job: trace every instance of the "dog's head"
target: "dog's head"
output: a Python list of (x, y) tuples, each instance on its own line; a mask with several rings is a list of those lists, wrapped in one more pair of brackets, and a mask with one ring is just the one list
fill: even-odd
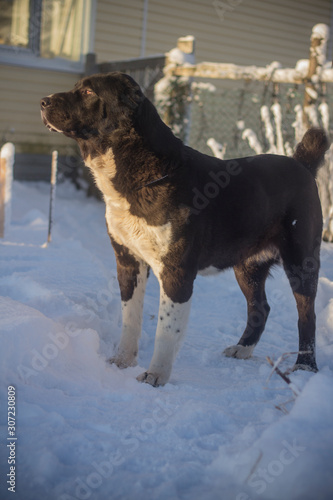
[(74, 139), (88, 140), (97, 136), (101, 139), (119, 128), (123, 129), (131, 126), (138, 105), (145, 99), (138, 84), (128, 75), (118, 72), (99, 74), (84, 78), (75, 85), (74, 89), (68, 92), (52, 94), (40, 100), (42, 121), (50, 131), (59, 132)]

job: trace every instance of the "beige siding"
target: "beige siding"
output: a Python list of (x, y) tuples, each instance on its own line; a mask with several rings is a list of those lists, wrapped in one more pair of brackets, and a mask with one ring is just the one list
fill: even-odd
[(10, 66), (0, 65), (0, 109), (1, 117), (0, 132), (2, 140), (14, 142), (17, 152), (43, 152), (48, 153), (56, 146), (63, 155), (73, 147), (74, 142), (60, 134), (50, 133), (41, 122), (39, 103), (41, 98), (52, 93), (69, 90), (78, 78), (78, 75), (67, 73), (40, 70)]
[[(309, 40), (313, 26), (318, 23), (330, 24), (331, 8), (331, 0), (245, 0), (222, 0), (218, 3), (220, 15), (224, 6), (228, 6), (222, 20), (214, 6), (213, 0), (149, 0), (146, 46), (146, 55), (163, 53), (175, 46), (178, 37), (186, 35), (195, 35), (197, 42), (197, 61), (232, 62), (238, 64), (247, 64), (266, 65), (276, 59), (285, 66), (292, 66), (299, 59), (308, 57)], [(99, 62), (105, 61), (138, 57), (140, 54), (144, 0), (98, 0), (95, 42), (95, 49)]]
[(148, 32), (147, 37), (147, 52), (152, 53), (167, 50), (175, 44), (174, 39), (180, 36), (190, 34), (195, 36), (197, 41), (197, 49), (196, 53), (198, 61), (207, 60), (219, 62), (232, 62), (238, 64), (248, 64), (265, 65), (276, 59), (285, 66), (294, 65), (296, 60), (308, 57), (309, 40), (313, 26), (318, 23), (325, 23), (330, 24), (330, 14), (331, 4), (330, 0), (282, 0), (278, 2), (274, 0), (245, 0), (238, 2), (225, 0), (218, 3), (222, 9), (224, 5), (234, 6), (233, 10), (226, 10), (222, 20), (219, 16), (211, 0), (177, 1), (149, 0)]
[(94, 48), (98, 62), (105, 62), (139, 57), (141, 48), (141, 39), (143, 12), (143, 0), (98, 0), (97, 4), (95, 38), (95, 44)]

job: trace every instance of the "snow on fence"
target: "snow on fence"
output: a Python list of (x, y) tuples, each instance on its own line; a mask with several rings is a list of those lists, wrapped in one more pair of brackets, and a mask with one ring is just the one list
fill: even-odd
[[(162, 117), (175, 133), (190, 145), (204, 152), (223, 158), (265, 153), (291, 155), (296, 144), (309, 126), (323, 126), (330, 136), (330, 115), (333, 111), (329, 98), (329, 90), (333, 90), (333, 70), (331, 61), (326, 62), (326, 49), (330, 29), (324, 24), (318, 24), (312, 29), (309, 54), (309, 59), (303, 59), (297, 62), (294, 68), (282, 68), (280, 63), (275, 61), (266, 67), (246, 66), (209, 62), (195, 63), (195, 41), (193, 37), (180, 38), (176, 47), (167, 54), (163, 77), (155, 86), (155, 102)], [(323, 209), (324, 221), (324, 240), (333, 241), (333, 183), (331, 179), (333, 171), (333, 152), (332, 147), (327, 155), (326, 165), (321, 169), (318, 178), (318, 186)], [(213, 84), (195, 80), (196, 78), (215, 80), (239, 80), (243, 82), (243, 89), (239, 84), (237, 89), (217, 89)]]
[(8, 227), (10, 223), (11, 215), (11, 197), (12, 189), (13, 169), (15, 154), (15, 149), (13, 143), (7, 143), (1, 148), (0, 155), (0, 238), (3, 238)]

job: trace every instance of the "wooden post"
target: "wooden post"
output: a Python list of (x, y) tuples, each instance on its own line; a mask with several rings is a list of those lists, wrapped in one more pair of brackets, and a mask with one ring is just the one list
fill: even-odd
[[(316, 24), (312, 31), (308, 72), (306, 79), (302, 116), (302, 126), (296, 136), (296, 142), (300, 141), (303, 134), (310, 126), (319, 126), (318, 113), (316, 107), (319, 95), (320, 83), (322, 81), (323, 67), (326, 61), (326, 48), (329, 35), (329, 29), (327, 25), (323, 24)], [(332, 193), (330, 187), (331, 169), (329, 160), (319, 171), (317, 177), (317, 182), (322, 208), (324, 223), (323, 240), (333, 242), (333, 213), (332, 209), (333, 205)], [(322, 124), (327, 128), (327, 123)]]
[(186, 143), (189, 137), (190, 119), (191, 84), (192, 78), (188, 76), (184, 76), (180, 77), (175, 75), (176, 68), (185, 64), (189, 64), (193, 65), (195, 61), (195, 39), (191, 36), (178, 38), (177, 47), (166, 54), (166, 61), (164, 69), (164, 77), (155, 86), (155, 102), (164, 122), (172, 129), (174, 133)]
[(96, 54), (94, 53), (88, 53), (87, 55), (86, 53), (85, 68), (85, 75), (89, 76), (90, 75), (97, 73), (98, 73), (98, 67), (96, 59)]
[(55, 201), (56, 183), (57, 174), (58, 160), (58, 152), (53, 150), (52, 154), (51, 175), (51, 185), (50, 196), (49, 215), (49, 219), (48, 234), (47, 243), (51, 243), (51, 234), (53, 222), (53, 217)]
[(303, 123), (304, 131), (312, 125), (314, 126), (318, 126), (317, 114), (314, 106), (318, 98), (318, 85), (323, 67), (326, 61), (326, 48), (329, 35), (329, 27), (324, 24), (318, 24), (313, 27), (311, 38), (308, 73), (307, 72), (306, 80), (303, 104)]
[(5, 196), (6, 188), (5, 190), (6, 184), (6, 165), (7, 163), (6, 158), (1, 157), (0, 160), (0, 238), (4, 238), (5, 220)]
[(2, 148), (0, 154), (0, 238), (3, 238), (5, 236), (6, 228), (10, 225), (11, 207), (11, 195), (12, 187), (13, 169), (15, 154), (15, 146), (11, 143), (6, 143)]

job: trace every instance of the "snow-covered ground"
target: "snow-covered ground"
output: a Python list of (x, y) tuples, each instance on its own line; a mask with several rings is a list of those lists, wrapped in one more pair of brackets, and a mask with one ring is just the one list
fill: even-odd
[[(42, 183), (15, 183), (13, 190), (12, 223), (5, 239), (0, 241), (1, 412), (0, 417), (1, 445), (0, 498), (23, 500), (176, 500), (252, 500), (256, 499), (327, 500), (332, 498), (333, 484), (333, 245), (323, 244), (321, 276), (317, 304), (317, 355), (320, 373), (296, 372), (290, 378), (301, 393), (294, 402), (285, 403), (294, 396), (286, 383), (275, 374), (268, 380), (271, 370), (265, 356), (276, 359), (283, 353), (297, 350), (297, 319), (294, 301), (283, 271), (277, 268), (267, 287), (272, 311), (262, 338), (250, 360), (237, 360), (224, 357), (221, 353), (225, 347), (237, 342), (245, 323), (245, 302), (231, 270), (217, 277), (197, 277), (188, 332), (168, 384), (160, 389), (138, 383), (135, 377), (147, 367), (152, 355), (158, 303), (158, 285), (154, 276), (150, 277), (145, 304), (144, 322), (138, 367), (121, 370), (105, 362), (113, 353), (120, 334), (120, 304), (113, 252), (105, 229), (103, 204), (84, 195), (68, 184), (58, 185), (53, 242), (46, 248), (42, 246), (46, 239), (49, 187)], [(7, 426), (7, 386), (16, 387), (16, 439), (15, 443), (16, 495), (7, 490), (10, 451)], [(282, 370), (292, 366), (296, 356), (292, 355), (282, 363)]]

